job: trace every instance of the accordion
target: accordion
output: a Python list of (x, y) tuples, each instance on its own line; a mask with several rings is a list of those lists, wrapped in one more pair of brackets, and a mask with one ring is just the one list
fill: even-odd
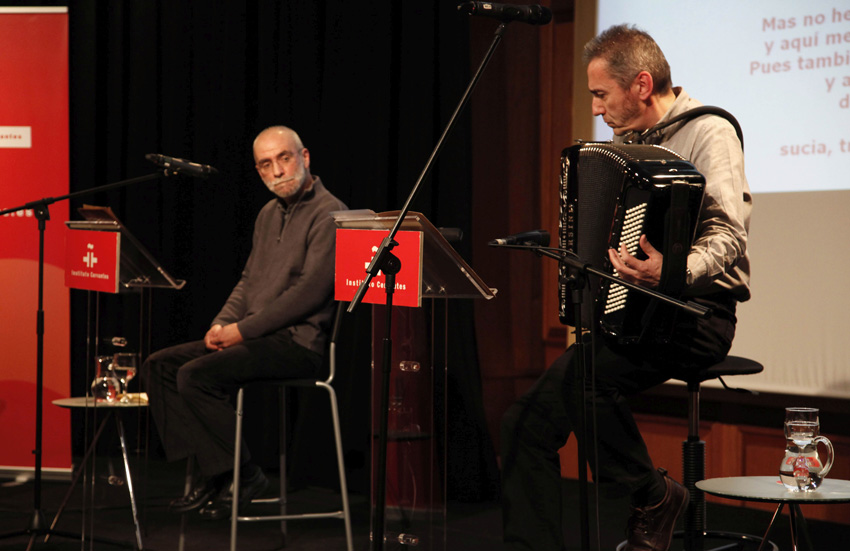
[[(652, 245), (665, 256), (658, 292), (677, 297), (684, 288), (687, 256), (693, 240), (706, 181), (693, 165), (671, 150), (653, 145), (598, 143), (584, 143), (563, 150), (561, 160), (559, 211), (559, 247), (597, 269), (617, 275), (608, 258), (608, 248), (619, 250), (623, 243), (630, 253), (641, 259), (647, 258), (637, 243), (644, 233)], [(662, 342), (668, 339), (674, 323), (675, 313), (648, 296), (590, 274), (582, 306), (582, 327), (590, 328), (600, 327), (605, 335), (622, 344), (651, 341)], [(559, 268), (559, 317), (563, 324), (575, 326), (573, 297), (566, 282), (570, 268), (562, 262)]]

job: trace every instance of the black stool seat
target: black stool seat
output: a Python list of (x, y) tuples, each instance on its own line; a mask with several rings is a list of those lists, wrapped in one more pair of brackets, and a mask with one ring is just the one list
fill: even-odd
[(674, 378), (689, 383), (695, 382), (698, 383), (708, 380), (719, 378), (724, 376), (757, 374), (763, 371), (763, 364), (750, 359), (736, 356), (727, 356), (723, 361), (702, 370)]

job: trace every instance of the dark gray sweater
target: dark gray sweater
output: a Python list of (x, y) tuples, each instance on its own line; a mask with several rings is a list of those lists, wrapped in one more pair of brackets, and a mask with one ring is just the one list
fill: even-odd
[(315, 176), (312, 188), (304, 193), (298, 202), (288, 207), (282, 200), (274, 198), (262, 208), (256, 220), (252, 248), (241, 277), (224, 306), (212, 323), (224, 325), (236, 322), (244, 340), (260, 337), (281, 331), (288, 331), (297, 344), (321, 354), (324, 349), (333, 309), (335, 225), (330, 213), (348, 208), (326, 189), (319, 178)]

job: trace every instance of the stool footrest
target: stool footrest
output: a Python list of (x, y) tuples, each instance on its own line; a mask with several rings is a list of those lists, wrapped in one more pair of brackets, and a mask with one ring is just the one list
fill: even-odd
[(277, 521), (313, 519), (333, 518), (340, 519), (344, 519), (344, 511), (340, 510), (340, 511), (320, 513), (308, 513), (270, 516), (238, 516), (237, 520), (241, 522)]

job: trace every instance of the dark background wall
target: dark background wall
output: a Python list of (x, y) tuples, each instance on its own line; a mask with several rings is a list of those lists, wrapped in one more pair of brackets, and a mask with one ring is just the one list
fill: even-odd
[[(72, 201), (72, 215), (83, 203), (109, 206), (173, 276), (189, 282), (181, 291), (163, 290), (152, 293), (150, 349), (201, 337), (237, 280), (249, 252), (254, 217), (270, 196), (253, 168), (250, 143), (261, 128), (283, 123), (296, 129), (311, 152), (312, 171), (350, 207), (381, 211), (401, 208), (469, 79), (468, 19), (457, 13), (455, 1), (398, 2), (298, 1), (225, 1), (155, 0), (117, 1), (76, 0), (70, 2), (71, 192), (75, 192), (149, 173), (156, 169), (144, 159), (146, 153), (161, 153), (215, 166), (220, 174), (205, 181), (176, 176)], [(495, 463), (492, 446), (484, 424), (471, 307), (460, 306), (453, 318), (457, 364), (449, 380), (449, 491), (470, 498), (493, 496)], [(468, 113), (464, 115), (411, 208), (425, 213), (436, 226), (461, 227), (466, 237), (456, 248), (469, 261), (471, 239), (470, 126)], [(368, 308), (352, 318), (346, 353), (354, 361), (340, 380), (354, 478), (367, 476), (369, 344)], [(99, 304), (101, 339), (124, 335), (137, 350), (148, 345), (138, 339), (139, 304), (135, 296), (104, 297)], [(87, 383), (84, 367), (92, 300), (82, 292), (72, 293), (72, 385), (75, 395), (83, 392)], [(79, 423), (75, 421), (76, 451), (80, 451)], [(27, 2), (31, 5), (60, 5), (64, 2)], [(462, 433), (450, 429), (455, 422), (464, 424)], [(462, 465), (464, 474), (450, 474)]]

